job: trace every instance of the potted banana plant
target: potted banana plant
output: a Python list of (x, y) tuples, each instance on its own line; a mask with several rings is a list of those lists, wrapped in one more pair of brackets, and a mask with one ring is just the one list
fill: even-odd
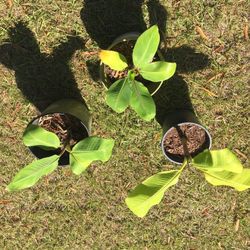
[(31, 121), (26, 128), (23, 137), (23, 142), (38, 159), (29, 164), (20, 170), (15, 176), (6, 189), (9, 191), (15, 191), (31, 187), (37, 183), (43, 176), (47, 175), (56, 170), (59, 165), (69, 165), (74, 174), (79, 175), (86, 170), (89, 165), (94, 161), (100, 161), (104, 162), (108, 161), (112, 154), (112, 150), (114, 146), (114, 139), (103, 139), (96, 136), (90, 136), (90, 123), (91, 121), (89, 112), (86, 106), (81, 102), (71, 99), (64, 99), (56, 102), (49, 106), (42, 114)]
[[(144, 120), (149, 121), (155, 117), (156, 109), (152, 95), (158, 91), (164, 81), (168, 79), (174, 75), (176, 68), (176, 64), (164, 61), (162, 56), (158, 50), (160, 42), (160, 35), (157, 25), (154, 25), (139, 36), (136, 34), (128, 35), (118, 39), (108, 50), (101, 50), (99, 54), (101, 61), (101, 74), (103, 77), (105, 85), (109, 87), (106, 94), (106, 102), (112, 109), (118, 113), (123, 112), (129, 106)], [(154, 91), (151, 94), (150, 91), (147, 87), (150, 85), (155, 85)]]
[(239, 160), (228, 148), (220, 150), (205, 150), (194, 157), (189, 156), (185, 158), (180, 169), (160, 172), (150, 177), (137, 186), (136, 188), (129, 193), (126, 199), (126, 203), (129, 209), (138, 217), (143, 217), (148, 213), (152, 206), (159, 204), (164, 196), (165, 192), (172, 186), (176, 185), (184, 169), (189, 166), (192, 166), (203, 174), (207, 182), (215, 186), (227, 186), (232, 187), (238, 191), (243, 191), (250, 188), (250, 169), (244, 168)]

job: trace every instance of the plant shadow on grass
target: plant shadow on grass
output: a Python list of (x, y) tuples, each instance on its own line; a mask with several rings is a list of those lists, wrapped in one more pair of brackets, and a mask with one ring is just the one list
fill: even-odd
[(195, 112), (189, 95), (189, 91), (187, 83), (179, 73), (190, 73), (199, 70), (203, 69), (211, 64), (210, 63), (208, 56), (202, 53), (196, 53), (194, 49), (184, 45), (180, 47), (176, 48), (168, 49), (164, 55), (166, 61), (171, 62), (175, 62), (177, 65), (176, 73), (170, 79), (163, 83), (162, 87), (159, 90), (153, 97), (156, 104), (156, 119), (160, 125), (163, 125), (164, 120), (168, 113), (174, 112), (178, 112), (178, 110), (190, 110)]
[(62, 43), (57, 47), (53, 49), (53, 52), (49, 55), (41, 53), (38, 43), (34, 35), (24, 22), (20, 21), (9, 28), (8, 33), (9, 38), (5, 43), (0, 46), (0, 62), (13, 71), (14, 69), (17, 86), (25, 97), (41, 112), (49, 105), (55, 101), (65, 98), (73, 98), (85, 103), (81, 95), (72, 72), (70, 69), (68, 64), (72, 56), (76, 50), (84, 48), (84, 43), (82, 39), (73, 35), (67, 37), (67, 41)]
[[(125, 0), (84, 0), (81, 12), (81, 19), (89, 35), (97, 44), (100, 48), (105, 49), (112, 43), (114, 39), (123, 34), (129, 32), (142, 32), (146, 30), (146, 24), (143, 17), (142, 6), (144, 1), (142, 0), (129, 1)], [(165, 82), (158, 92), (154, 96), (157, 109), (156, 120), (162, 125), (165, 116), (170, 112), (186, 109), (194, 111), (190, 98), (187, 84), (183, 78), (177, 73), (185, 73), (203, 69), (209, 65), (208, 56), (201, 53), (196, 53), (194, 49), (187, 46), (183, 46), (175, 48), (170, 48), (163, 54), (167, 62), (177, 62), (177, 70), (175, 74), (172, 78)], [(160, 4), (159, 0), (150, 0), (146, 2), (149, 19), (150, 26), (156, 24), (158, 25), (162, 39), (166, 40), (165, 30), (167, 29), (167, 20), (168, 14), (164, 7)], [(100, 80), (99, 73), (99, 62), (95, 61), (87, 61), (87, 65), (90, 74), (93, 80), (96, 81)]]

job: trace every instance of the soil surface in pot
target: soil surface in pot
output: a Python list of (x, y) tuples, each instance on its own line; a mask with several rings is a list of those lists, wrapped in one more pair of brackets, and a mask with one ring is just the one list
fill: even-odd
[[(130, 69), (132, 69), (134, 67), (132, 57), (133, 49), (136, 41), (130, 40), (132, 41), (124, 41), (114, 46), (111, 50), (116, 51), (122, 54), (127, 60), (129, 70)], [(117, 71), (110, 68), (109, 66), (105, 65), (104, 66), (104, 72), (105, 74), (108, 78), (111, 83), (113, 83), (117, 80), (126, 77), (128, 73), (128, 69), (126, 69), (122, 71)], [(138, 81), (142, 82), (144, 85), (152, 83), (150, 81), (143, 79), (139, 74), (135, 79)], [(153, 61), (160, 60), (157, 54), (156, 54), (153, 60)]]
[(55, 114), (50, 114), (42, 116), (38, 119), (38, 125), (51, 132), (55, 133), (59, 138), (62, 144), (64, 145), (68, 142), (72, 148), (76, 143), (85, 138), (89, 136), (85, 128), (78, 118), (68, 114), (54, 113)]
[[(207, 143), (206, 132), (201, 127), (191, 124), (193, 125), (187, 124), (182, 124), (182, 125), (175, 127), (171, 128), (169, 132), (167, 134), (165, 138), (164, 145), (165, 152), (172, 157), (176, 159), (183, 160), (187, 154), (189, 154), (193, 157), (207, 148), (208, 148)], [(184, 148), (183, 141), (186, 141), (186, 150)], [(184, 151), (188, 150), (188, 153)]]

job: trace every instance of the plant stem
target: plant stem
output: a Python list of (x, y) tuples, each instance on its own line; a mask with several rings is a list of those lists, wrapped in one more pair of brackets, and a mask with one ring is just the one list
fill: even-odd
[(65, 150), (70, 153), (71, 151), (70, 145), (68, 144), (67, 143)]
[(179, 126), (177, 126), (175, 127), (178, 133), (183, 146), (184, 154), (187, 160), (187, 161), (188, 166), (191, 160), (191, 156), (188, 150), (187, 143), (187, 138), (182, 131)]
[(59, 156), (62, 156), (67, 149), (68, 152), (67, 147), (69, 146), (68, 142), (67, 144), (65, 144)]
[(157, 88), (151, 95), (152, 96), (157, 93), (157, 92), (161, 87), (164, 81), (162, 81)]
[(69, 142), (70, 142), (70, 139), (71, 135), (70, 137), (71, 132), (67, 137), (62, 149), (61, 153), (60, 154), (61, 157), (64, 153), (66, 151), (70, 152), (71, 150)]
[(136, 75), (134, 71), (133, 70), (129, 70), (128, 73), (127, 78), (128, 76), (128, 80), (129, 78), (132, 82), (134, 80)]
[(188, 164), (188, 160), (189, 159), (185, 158), (181, 168), (180, 168), (179, 172), (182, 172), (185, 167), (188, 166), (189, 162)]

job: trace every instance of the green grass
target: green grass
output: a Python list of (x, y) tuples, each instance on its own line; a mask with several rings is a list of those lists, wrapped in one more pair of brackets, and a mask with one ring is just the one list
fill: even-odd
[[(160, 205), (153, 207), (145, 218), (141, 219), (134, 216), (126, 206), (124, 201), (129, 191), (143, 180), (159, 171), (177, 168), (164, 159), (159, 146), (162, 131), (158, 122), (142, 122), (131, 109), (122, 114), (115, 114), (104, 102), (105, 91), (100, 82), (93, 81), (88, 68), (95, 69), (95, 59), (87, 58), (85, 51), (95, 51), (98, 47), (81, 21), (82, 1), (14, 0), (12, 9), (6, 7), (5, 1), (0, 2), (0, 48), (8, 38), (8, 29), (14, 26), (14, 22), (22, 20), (33, 35), (15, 37), (16, 51), (20, 53), (15, 65), (16, 72), (0, 63), (0, 96), (1, 100), (0, 113), (0, 249), (174, 249), (249, 249), (250, 243), (249, 191), (239, 193), (227, 187), (214, 187), (205, 182), (204, 177), (190, 169), (186, 169), (177, 185), (168, 191)], [(243, 33), (250, 7), (248, 1), (232, 1), (228, 0), (212, 1), (173, 1), (161, 0), (160, 4), (168, 11), (166, 16), (167, 46), (173, 49), (171, 57), (180, 57), (179, 77), (188, 88), (192, 103), (202, 123), (211, 131), (213, 138), (213, 148), (230, 147), (239, 157), (246, 168), (250, 162), (243, 157), (249, 155), (249, 83), (249, 42), (244, 38)], [(36, 110), (32, 102), (40, 101), (44, 105), (46, 100), (38, 100), (39, 94), (36, 89), (52, 100), (71, 94), (68, 87), (76, 82), (93, 115), (92, 133), (117, 140), (112, 159), (106, 164), (93, 164), (86, 173), (79, 177), (73, 176), (67, 168), (60, 168), (54, 173), (43, 179), (33, 188), (15, 193), (6, 193), (5, 187), (18, 170), (34, 159), (22, 143), (21, 138), (26, 125), (36, 114)], [(103, 31), (105, 39), (111, 39), (114, 34), (109, 34), (110, 30), (116, 32), (110, 25), (104, 26), (98, 24), (113, 19), (112, 10), (119, 10), (130, 20), (127, 24), (133, 26), (136, 21), (142, 21), (138, 14), (129, 16), (126, 8), (117, 1), (113, 1), (115, 7), (101, 12), (96, 21), (96, 31)], [(143, 18), (148, 26), (154, 14), (149, 15), (146, 1), (134, 1), (135, 13), (140, 12), (140, 4), (143, 11)], [(103, 10), (106, 1), (91, 1), (90, 9)], [(196, 25), (201, 27), (210, 40), (203, 40), (195, 30)], [(66, 44), (59, 52), (59, 58), (48, 57), (60, 44)], [(0, 50), (0, 59), (5, 65), (9, 55), (5, 49)], [(70, 50), (75, 52), (69, 63), (71, 71), (67, 68), (66, 55)], [(185, 45), (193, 49), (186, 54), (177, 48)], [(57, 95), (47, 94), (52, 85), (58, 90)], [(206, 55), (201, 61), (197, 60), (195, 52)], [(204, 68), (202, 60), (207, 57), (211, 62)], [(70, 37), (78, 36), (80, 40), (69, 43)], [(32, 50), (36, 47), (36, 40), (42, 54)], [(125, 22), (122, 18), (117, 21), (123, 27)], [(80, 48), (81, 38), (84, 42), (86, 48)], [(215, 51), (222, 44), (224, 48), (220, 52)], [(239, 220), (239, 229), (235, 230), (236, 221)], [(174, 81), (166, 89), (174, 88)], [(210, 96), (206, 89), (218, 96)], [(45, 66), (42, 70), (33, 64)], [(71, 75), (66, 83), (61, 81)], [(176, 104), (184, 105), (181, 99)], [(27, 50), (33, 52), (27, 56)], [(29, 98), (23, 96), (24, 91)]]

